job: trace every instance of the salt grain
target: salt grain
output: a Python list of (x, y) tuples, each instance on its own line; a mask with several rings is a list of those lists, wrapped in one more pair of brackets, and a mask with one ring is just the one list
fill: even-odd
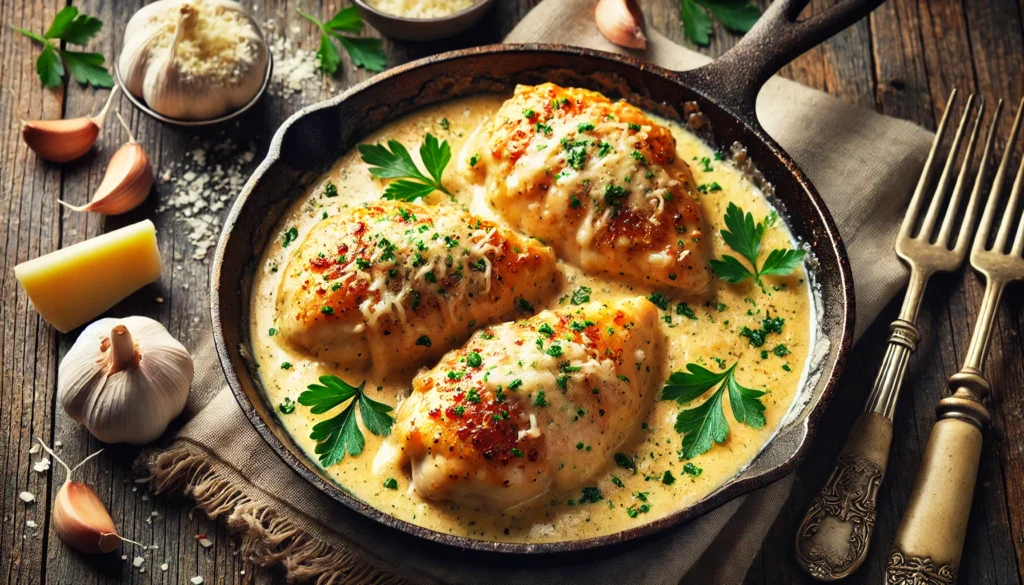
[(201, 576), (196, 576), (190, 579), (190, 580), (193, 585), (202, 585), (204, 582), (204, 578)]
[(209, 539), (204, 537), (199, 539), (199, 544), (205, 548), (209, 548), (214, 544)]
[(160, 569), (163, 571), (167, 571), (169, 567), (169, 564), (165, 562), (160, 565)]
[(31, 492), (26, 491), (22, 491), (19, 495), (19, 499), (23, 501), (24, 503), (29, 504), (35, 502), (36, 498)]
[(29, 528), (33, 528), (33, 529), (38, 527), (38, 524), (33, 520), (27, 520), (25, 525)]
[(40, 452), (40, 445), (36, 443), (35, 442), (29, 450), (30, 455), (31, 454), (35, 454)]
[(145, 558), (140, 556), (136, 556), (133, 560), (133, 566), (137, 568), (143, 566), (141, 565), (145, 562)]
[(43, 473), (49, 470), (51, 465), (51, 461), (47, 458), (44, 458), (34, 463), (33, 467), (34, 471), (39, 473)]

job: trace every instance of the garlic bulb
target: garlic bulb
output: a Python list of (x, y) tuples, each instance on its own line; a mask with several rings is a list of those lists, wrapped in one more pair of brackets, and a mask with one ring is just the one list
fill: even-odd
[(159, 0), (140, 9), (130, 20), (125, 31), (125, 39), (118, 66), (127, 91), (143, 99), (155, 112), (178, 119), (204, 120), (214, 118), (245, 105), (254, 98), (262, 86), (269, 63), (269, 50), (255, 20), (239, 3), (228, 0)]
[(160, 323), (145, 317), (134, 316), (121, 319), (111, 318), (98, 320), (85, 328), (60, 365), (58, 379), (58, 396), (63, 407), (72, 418), (81, 423), (99, 440), (110, 443), (145, 444), (159, 437), (173, 418), (180, 414), (185, 405), (194, 371), (192, 359), (185, 347), (172, 337)]

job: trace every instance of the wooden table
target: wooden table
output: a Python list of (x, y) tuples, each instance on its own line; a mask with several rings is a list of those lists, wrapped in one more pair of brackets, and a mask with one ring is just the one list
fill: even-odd
[[(73, 461), (103, 447), (61, 411), (55, 395), (58, 364), (75, 338), (59, 334), (38, 318), (12, 275), (14, 264), (144, 218), (155, 219), (164, 258), (176, 258), (159, 284), (138, 292), (111, 313), (117, 315), (142, 314), (159, 320), (186, 345), (194, 345), (208, 315), (207, 263), (189, 260), (186, 228), (169, 213), (156, 213), (155, 199), (129, 215), (109, 218), (65, 211), (55, 200), (84, 203), (100, 181), (104, 160), (121, 141), (117, 124), (107, 124), (98, 153), (64, 166), (43, 163), (20, 141), (19, 120), (81, 116), (97, 111), (107, 95), (73, 83), (58, 91), (43, 90), (33, 70), (38, 47), (10, 31), (8, 24), (42, 32), (65, 0), (0, 0), (0, 85), (0, 118), (4, 130), (0, 147), (0, 225), (4, 226), (0, 288), (2, 375), (0, 379), (0, 456), (3, 462), (0, 543), (0, 583), (183, 583), (200, 574), (210, 583), (271, 582), (281, 574), (246, 566), (224, 527), (193, 511), (189, 500), (152, 497), (134, 486), (130, 466), (137, 449), (114, 446), (83, 470), (82, 477), (95, 487), (124, 534), (162, 546), (155, 558), (170, 561), (165, 573), (153, 562), (144, 573), (116, 556), (93, 560), (73, 553), (59, 540), (48, 520), (50, 503), (57, 486), (46, 473), (32, 471), (31, 438), (62, 443), (62, 456)], [(1024, 92), (1024, 39), (1021, 16), (1024, 4), (1008, 0), (889, 0), (870, 17), (789, 65), (781, 74), (858, 105), (934, 128), (951, 88), (979, 92), (990, 105), (1002, 97), (1016, 102)], [(996, 326), (988, 366), (993, 386), (993, 428), (985, 447), (960, 578), (962, 583), (1020, 584), (1024, 561), (1024, 308), (1019, 285), (1009, 290)], [(921, 315), (924, 342), (913, 361), (895, 423), (896, 432), (870, 558), (849, 583), (880, 583), (897, 522), (907, 503), (919, 459), (934, 418), (933, 408), (966, 349), (983, 285), (973, 272), (937, 276), (928, 292)], [(749, 572), (748, 583), (810, 582), (793, 561), (793, 534), (812, 496), (823, 482), (871, 384), (897, 304), (891, 304), (852, 354), (843, 392), (828, 409), (819, 438), (799, 472), (796, 487)], [(328, 89), (308, 90), (285, 99), (274, 95), (241, 126), (191, 132), (155, 123), (121, 101), (120, 106), (157, 167), (157, 173), (202, 141), (217, 140), (224, 131), (239, 143), (256, 142), (259, 160), (278, 124), (292, 113), (370, 75), (345, 64)], [(478, 27), (456, 39), (428, 44), (384, 42), (392, 65), (446, 50), (499, 41), (538, 0), (501, 0)], [(314, 14), (334, 12), (337, 2), (254, 0), (260, 18), (274, 17), (295, 44), (316, 50), (315, 30), (294, 13), (299, 6)], [(121, 45), (123, 26), (141, 1), (84, 0), (74, 5), (105, 22), (103, 31), (90, 47), (112, 58)], [(674, 40), (684, 43), (676, 0), (646, 0), (647, 20)], [(737, 40), (718, 29), (707, 54), (719, 55)], [(38, 495), (32, 507), (17, 500), (23, 489)], [(170, 185), (158, 183), (157, 198), (168, 197)], [(823, 10), (830, 2), (814, 0), (809, 10)], [(202, 533), (214, 544), (206, 549), (197, 541)], [(29, 519), (38, 523), (38, 530), (25, 527)]]

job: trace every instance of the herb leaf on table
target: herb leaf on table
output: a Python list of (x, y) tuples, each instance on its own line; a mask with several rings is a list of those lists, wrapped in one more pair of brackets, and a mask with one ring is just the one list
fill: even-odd
[(23, 29), (12, 27), (17, 32), (43, 45), (43, 50), (36, 61), (36, 72), (43, 85), (52, 88), (59, 87), (68, 70), (77, 82), (106, 89), (114, 86), (113, 79), (104, 65), (105, 59), (101, 53), (80, 52), (62, 49), (57, 41), (63, 41), (69, 44), (84, 45), (102, 29), (102, 21), (94, 17), (79, 13), (76, 7), (66, 6), (55, 17), (46, 33), (42, 35)]
[(319, 377), (320, 384), (310, 384), (297, 400), (299, 404), (310, 407), (311, 414), (323, 414), (347, 402), (340, 413), (331, 418), (313, 425), (310, 438), (318, 442), (315, 451), (324, 468), (341, 462), (346, 455), (359, 456), (366, 442), (358, 425), (355, 413), (357, 406), (365, 427), (372, 433), (379, 436), (388, 436), (395, 419), (390, 414), (392, 407), (368, 398), (364, 392), (365, 381), (356, 388), (333, 374)]
[(743, 387), (735, 379), (736, 362), (725, 372), (716, 373), (691, 362), (684, 372), (673, 372), (663, 388), (661, 396), (662, 400), (673, 400), (680, 404), (688, 404), (713, 388), (719, 387), (711, 396), (698, 406), (678, 412), (675, 430), (684, 435), (682, 455), (688, 459), (709, 451), (715, 443), (722, 443), (728, 436), (729, 424), (724, 414), (723, 395), (728, 391), (731, 410), (736, 421), (754, 428), (760, 428), (765, 424), (764, 407), (760, 399), (766, 392)]
[(747, 0), (680, 0), (680, 18), (683, 23), (684, 33), (690, 41), (702, 46), (708, 46), (713, 29), (712, 17), (720, 22), (724, 28), (733, 32), (742, 33), (748, 32), (761, 15), (758, 8)]
[(451, 159), (451, 150), (447, 141), (440, 141), (429, 132), (419, 150), (420, 157), (426, 170), (426, 174), (420, 171), (408, 150), (398, 140), (388, 139), (387, 146), (379, 144), (361, 144), (357, 147), (364, 162), (370, 165), (369, 171), (372, 176), (381, 179), (399, 179), (389, 183), (383, 195), (384, 199), (404, 201), (411, 201), (428, 196), (436, 190), (450, 196), (452, 195), (441, 183), (443, 171)]
[(321, 31), (321, 41), (317, 54), (319, 69), (328, 74), (335, 74), (341, 59), (341, 54), (334, 42), (335, 39), (347, 53), (355, 66), (376, 72), (383, 71), (387, 65), (387, 57), (382, 48), (382, 40), (374, 38), (344, 36), (340, 33), (359, 33), (363, 27), (363, 22), (355, 5), (341, 10), (325, 23), (305, 12), (298, 10), (299, 14), (316, 25)]
[(766, 227), (764, 222), (755, 223), (752, 214), (746, 213), (734, 203), (730, 203), (724, 217), (726, 228), (720, 232), (726, 244), (750, 263), (749, 268), (734, 256), (725, 255), (720, 259), (713, 259), (709, 263), (714, 273), (720, 278), (731, 283), (737, 283), (751, 277), (765, 293), (767, 291), (760, 277), (766, 275), (788, 275), (800, 265), (806, 254), (803, 250), (785, 249), (775, 249), (770, 252), (759, 269), (757, 261)]

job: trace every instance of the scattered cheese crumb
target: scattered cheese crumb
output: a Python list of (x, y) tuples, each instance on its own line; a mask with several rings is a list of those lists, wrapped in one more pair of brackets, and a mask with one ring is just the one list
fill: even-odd
[[(320, 78), (317, 68), (317, 58), (314, 51), (295, 47), (288, 35), (274, 35), (274, 39), (269, 43), (274, 63), (270, 88), (271, 93), (286, 98), (296, 93), (302, 93), (308, 84), (315, 82)], [(264, 24), (264, 28), (268, 31), (268, 35), (275, 30), (275, 22), (271, 19)]]
[(33, 520), (27, 520), (25, 525), (29, 528), (33, 528), (33, 529), (38, 527), (38, 524)]
[(190, 580), (193, 585), (202, 585), (204, 582), (204, 578), (201, 576), (195, 576), (190, 579)]
[(61, 448), (63, 445), (62, 441), (55, 441), (54, 446), (56, 448)]
[(33, 468), (35, 472), (43, 473), (49, 470), (52, 462), (48, 458), (44, 458), (34, 463)]
[(169, 563), (165, 562), (160, 565), (160, 569), (163, 571), (167, 571), (169, 567)]
[(474, 0), (367, 0), (370, 6), (382, 12), (406, 18), (418, 18), (422, 19), (449, 16), (466, 9), (474, 4)]
[(140, 556), (136, 556), (133, 560), (133, 566), (137, 568), (143, 566), (141, 565), (145, 562), (145, 558)]
[(199, 544), (205, 548), (209, 548), (214, 544), (209, 539), (204, 537), (199, 539)]
[(40, 446), (38, 443), (34, 443), (30, 449), (29, 448), (29, 453), (32, 454), (36, 454), (40, 452)]
[(26, 491), (22, 491), (19, 495), (19, 499), (21, 499), (24, 503), (29, 504), (35, 502), (36, 498), (31, 492)]

